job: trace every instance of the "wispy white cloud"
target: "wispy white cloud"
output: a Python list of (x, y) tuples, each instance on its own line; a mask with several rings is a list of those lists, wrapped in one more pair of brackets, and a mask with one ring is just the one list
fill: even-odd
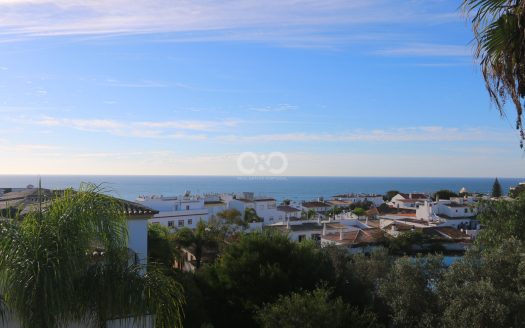
[(374, 130), (361, 130), (345, 133), (294, 133), (254, 135), (248, 136), (230, 135), (217, 137), (220, 141), (231, 142), (257, 143), (280, 142), (427, 142), (432, 141), (443, 142), (466, 141), (491, 141), (512, 140), (512, 135), (507, 131), (503, 132), (499, 131), (492, 131), (480, 128), (471, 128), (465, 129), (434, 126), (436, 127), (412, 127), (392, 129)]
[(63, 127), (69, 127), (81, 130), (90, 131), (94, 131), (101, 130), (110, 131), (122, 128), (125, 126), (121, 123), (116, 121), (104, 119), (66, 119), (50, 117), (46, 117), (36, 121), (37, 124), (46, 126)]
[(370, 34), (360, 32), (339, 34), (330, 33), (330, 28), (336, 26), (356, 26), (381, 23), (442, 22), (458, 19), (455, 13), (436, 11), (434, 6), (428, 6), (425, 2), (374, 0), (328, 0), (324, 1), (302, 0), (250, 0), (246, 1), (224, 0), (211, 1), (169, 0), (135, 0), (131, 5), (129, 1), (119, 0), (89, 1), (80, 0), (2, 0), (0, 4), (2, 15), (0, 26), (3, 32), (0, 40), (21, 37), (32, 37), (62, 35), (112, 35), (154, 33), (178, 33), (172, 40), (187, 41), (216, 39), (241, 40), (273, 42), (294, 46), (302, 46), (337, 43), (349, 39), (354, 40), (370, 38)]
[(125, 137), (146, 138), (182, 139), (191, 140), (203, 140), (208, 138), (206, 133), (224, 130), (228, 130), (238, 125), (239, 121), (230, 119), (218, 120), (191, 120), (169, 121), (121, 121), (106, 119), (75, 119), (48, 117), (43, 118), (28, 122), (43, 126), (69, 128), (84, 131), (107, 133), (113, 135)]
[(276, 106), (271, 106), (259, 107), (249, 108), (250, 111), (260, 112), (265, 113), (269, 113), (282, 112), (295, 110), (299, 107), (293, 105), (287, 104), (280, 104)]
[(472, 53), (470, 49), (467, 45), (434, 44), (434, 43), (414, 43), (396, 47), (378, 50), (372, 53), (377, 55), (386, 56), (398, 56), (421, 57), (463, 57), (472, 56)]
[(228, 128), (235, 127), (239, 124), (239, 120), (223, 120), (215, 121), (199, 120), (201, 121), (193, 120), (188, 121), (184, 120), (182, 121), (149, 121), (136, 123), (137, 125), (146, 127), (155, 128), (160, 128), (181, 129), (188, 130), (207, 131), (211, 131), (216, 130), (222, 128)]
[(18, 153), (23, 152), (21, 153), (28, 152), (38, 152), (36, 153), (44, 152), (55, 151), (62, 148), (54, 145), (44, 144), (30, 144), (12, 143), (5, 140), (0, 140), (0, 152), (7, 152), (11, 153), (14, 152)]
[(115, 87), (136, 88), (165, 88), (169, 86), (169, 84), (159, 81), (144, 80), (136, 81), (122, 81), (114, 79), (107, 79), (106, 81), (102, 83), (102, 85), (107, 86)]
[(67, 127), (79, 130), (101, 132), (124, 137), (199, 140), (242, 144), (247, 143), (252, 144), (285, 142), (298, 143), (314, 142), (331, 143), (376, 142), (446, 142), (469, 141), (503, 141), (512, 142), (514, 137), (511, 131), (504, 131), (479, 128), (462, 128), (435, 126), (405, 127), (401, 128), (365, 130), (361, 129), (345, 132), (334, 133), (316, 132), (301, 132), (258, 134), (248, 134), (244, 133), (234, 134), (228, 132), (239, 126), (244, 121), (232, 119), (217, 120), (165, 121), (142, 121), (122, 122), (104, 119), (63, 119), (47, 117), (33, 122), (39, 125), (54, 127)]

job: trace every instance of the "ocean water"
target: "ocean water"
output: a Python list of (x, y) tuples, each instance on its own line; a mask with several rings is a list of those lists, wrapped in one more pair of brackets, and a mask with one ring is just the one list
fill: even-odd
[[(134, 200), (137, 196), (150, 194), (163, 195), (179, 195), (188, 190), (194, 194), (253, 191), (257, 195), (273, 196), (278, 200), (288, 199), (297, 200), (310, 200), (321, 196), (326, 198), (341, 193), (372, 193), (383, 194), (389, 190), (399, 190), (403, 192), (432, 192), (442, 189), (449, 189), (457, 192), (463, 187), (472, 192), (490, 193), (495, 178), (422, 178), (368, 177), (246, 177), (224, 176), (73, 176), (45, 175), (41, 177), (43, 187), (54, 189), (71, 187), (76, 188), (83, 182), (88, 182), (102, 185), (110, 194), (129, 200)], [(9, 175), (0, 175), (0, 187), (24, 187), (29, 184), (38, 185), (39, 176)], [(501, 178), (499, 180), (505, 193), (512, 186), (524, 181), (525, 178)]]

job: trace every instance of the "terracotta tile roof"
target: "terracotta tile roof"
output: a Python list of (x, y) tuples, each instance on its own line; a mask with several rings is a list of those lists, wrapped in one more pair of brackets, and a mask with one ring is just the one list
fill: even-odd
[(133, 202), (126, 200), (112, 197), (118, 204), (122, 206), (124, 212), (127, 216), (150, 215), (158, 214), (160, 212), (158, 211), (138, 203)]
[(322, 239), (334, 242), (339, 244), (356, 246), (357, 245), (375, 244), (381, 241), (385, 236), (384, 232), (380, 229), (376, 228), (370, 228), (366, 229), (361, 229), (348, 231), (342, 233), (342, 239), (340, 239), (340, 233), (333, 233), (322, 236)]
[(410, 231), (415, 229), (417, 228), (413, 225), (411, 225), (399, 222), (392, 222), (383, 227), (383, 230), (393, 229), (391, 228), (394, 226), (397, 231)]
[(253, 199), (237, 198), (236, 199), (236, 200), (241, 201), (247, 203), (257, 202), (270, 201), (275, 201), (275, 199), (273, 198), (262, 198), (256, 199), (258, 198)]
[(442, 239), (441, 238), (457, 240), (470, 240), (470, 238), (471, 237), (457, 229), (450, 227), (431, 227), (429, 228), (425, 228), (423, 229), (423, 233), (429, 236)]
[(327, 202), (328, 204), (337, 205), (351, 205), (353, 202), (349, 200), (328, 200)]
[(291, 206), (287, 205), (279, 205), (281, 206), (277, 206), (277, 210), (282, 212), (291, 213), (296, 212), (300, 212), (301, 210)]
[(330, 205), (324, 202), (316, 201), (307, 201), (309, 202), (304, 202), (301, 204), (303, 207), (310, 208), (327, 207), (330, 207)]
[(370, 209), (365, 212), (366, 216), (370, 216), (368, 217), (379, 215), (379, 212), (377, 208), (373, 208), (371, 209)]

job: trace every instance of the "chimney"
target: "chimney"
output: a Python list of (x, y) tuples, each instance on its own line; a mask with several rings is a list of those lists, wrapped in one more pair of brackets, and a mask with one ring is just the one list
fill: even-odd
[(322, 235), (325, 236), (327, 232), (326, 229), (326, 223), (323, 223), (323, 228)]
[(341, 228), (339, 232), (339, 240), (343, 240), (343, 229)]

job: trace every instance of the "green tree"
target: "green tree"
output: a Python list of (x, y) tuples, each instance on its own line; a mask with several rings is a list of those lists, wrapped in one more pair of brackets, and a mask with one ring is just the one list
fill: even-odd
[(291, 204), (291, 200), (289, 199), (285, 199), (280, 203), (283, 205), (289, 205)]
[(382, 248), (375, 249), (368, 256), (361, 253), (350, 255), (346, 249), (335, 246), (328, 246), (322, 248), (323, 255), (330, 260), (334, 273), (332, 283), (336, 295), (342, 297), (343, 301), (359, 308), (377, 308), (379, 313), (385, 313), (375, 294), (375, 290), (378, 282), (390, 268), (390, 258), (386, 249)]
[(315, 217), (317, 214), (318, 213), (314, 210), (313, 209), (309, 209), (306, 214), (306, 218), (309, 220), (315, 218)]
[(480, 212), (478, 218), (483, 226), (476, 241), (485, 247), (497, 246), (507, 239), (513, 237), (519, 240), (525, 241), (525, 194), (512, 201), (503, 200), (493, 200), (480, 203)]
[(525, 29), (525, 0), (463, 0), (463, 7), (466, 14), (472, 18), (472, 27), (476, 43), (475, 57), (480, 61), (482, 72), (490, 98), (496, 105), (501, 114), (505, 116), (505, 103), (510, 98), (516, 110), (516, 127), (520, 133), (520, 145), (522, 149), (525, 138), (525, 133), (523, 129), (523, 103), (525, 96)]
[(467, 252), (465, 256), (452, 265), (444, 275), (438, 289), (440, 302), (443, 309), (442, 320), (442, 327), (473, 328), (492, 327), (496, 328), (511, 327), (522, 327), (525, 320), (525, 314), (522, 310), (525, 303), (525, 260), (523, 256), (525, 249), (523, 242), (516, 239), (511, 238), (494, 247), (481, 250), (477, 247), (473, 248)]
[(353, 212), (355, 215), (359, 216), (359, 217), (364, 215), (365, 214), (365, 210), (362, 208), (358, 207), (354, 209)]
[(387, 243), (390, 254), (395, 255), (404, 255), (411, 254), (415, 253), (414, 246), (415, 246), (420, 250), (424, 249), (425, 244), (429, 242), (428, 238), (419, 231), (411, 231), (402, 233), (395, 238), (389, 239)]
[(148, 224), (148, 253), (149, 261), (155, 263), (162, 263), (168, 267), (172, 266), (175, 259), (178, 256), (175, 243), (174, 242), (174, 236), (168, 227), (158, 224)]
[(491, 196), (497, 198), (502, 196), (502, 189), (501, 184), (500, 184), (498, 179), (496, 178), (493, 184), (492, 189)]
[(450, 190), (440, 190), (434, 193), (434, 199), (447, 200), (451, 198), (452, 197), (458, 197), (458, 194)]
[(122, 206), (111, 197), (98, 193), (98, 189), (90, 185), (82, 185), (78, 193), (68, 189), (63, 196), (55, 199), (41, 211), (32, 211), (21, 220), (2, 221), (0, 228), (0, 294), (4, 298), (6, 308), (15, 315), (23, 327), (35, 327), (44, 328), (61, 326), (70, 321), (88, 321), (100, 327), (105, 327), (107, 319), (133, 317), (141, 318), (148, 313), (156, 315), (156, 327), (180, 326), (181, 316), (182, 293), (178, 284), (154, 270), (145, 273), (141, 265), (128, 265), (127, 226)]
[(240, 235), (238, 241), (228, 245), (214, 265), (204, 267), (196, 274), (203, 293), (207, 299), (207, 307), (210, 311), (213, 325), (217, 327), (228, 327), (232, 324), (245, 327), (254, 326), (253, 316), (256, 310), (265, 303), (272, 302), (280, 295), (300, 290), (313, 290), (317, 284), (323, 281), (329, 281), (333, 275), (329, 262), (313, 242), (306, 242), (298, 243), (290, 240), (287, 236), (277, 232), (268, 231)]
[(262, 222), (263, 220), (257, 214), (255, 209), (251, 208), (246, 208), (244, 214), (244, 220), (246, 224), (248, 224), (254, 222)]
[(435, 288), (443, 272), (443, 268), (442, 257), (436, 256), (416, 257), (418, 258), (403, 257), (396, 260), (389, 273), (384, 276), (379, 285), (378, 292), (390, 310), (390, 318), (394, 327), (435, 327), (439, 321), (438, 300), (438, 296)]
[(233, 224), (245, 227), (246, 226), (247, 226), (246, 222), (244, 221), (242, 215), (238, 210), (234, 209), (227, 209), (217, 213), (218, 217), (228, 224)]
[(525, 184), (519, 184), (509, 191), (509, 196), (513, 198), (518, 198), (520, 195), (525, 194)]
[(341, 328), (345, 327), (352, 328), (361, 327), (365, 328), (380, 327), (374, 313), (367, 311), (362, 313), (346, 304), (339, 298), (331, 299), (329, 290), (322, 288), (318, 288), (310, 292), (295, 292), (287, 296), (281, 296), (275, 303), (268, 304), (258, 311), (256, 318), (261, 328), (271, 328), (275, 327), (290, 328), (302, 327), (309, 328)]
[(388, 202), (389, 201), (395, 196), (400, 193), (398, 190), (389, 190), (391, 191), (387, 191), (385, 195), (383, 197), (384, 200)]
[(186, 247), (190, 247), (194, 252), (196, 260), (196, 265), (195, 265), (197, 269), (201, 267), (202, 256), (205, 249), (217, 249), (218, 247), (217, 234), (209, 227), (202, 221), (199, 221), (195, 229), (193, 230), (186, 227), (179, 230), (175, 233), (174, 238), (175, 243), (181, 246)]

